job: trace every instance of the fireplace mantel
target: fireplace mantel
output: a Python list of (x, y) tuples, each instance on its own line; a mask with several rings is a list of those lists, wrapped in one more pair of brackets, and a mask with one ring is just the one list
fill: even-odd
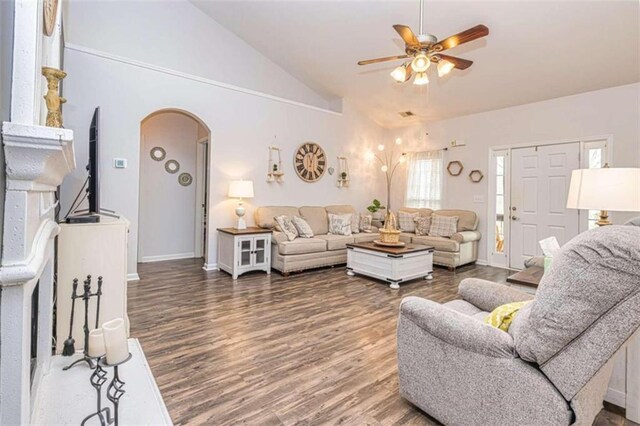
[[(73, 130), (4, 122), (2, 126), (2, 136), (6, 166), (6, 188), (2, 261), (0, 267), (0, 286), (2, 290), (0, 302), (0, 399), (2, 406), (0, 413), (0, 424), (29, 424), (32, 404), (38, 396), (39, 383), (48, 370), (51, 357), (53, 302), (53, 265), (55, 257), (54, 240), (60, 229), (53, 216), (56, 208), (55, 192), (65, 176), (76, 167), (73, 145)], [(31, 353), (30, 349), (31, 309), (31, 297), (37, 287), (39, 295), (36, 369), (31, 382)]]
[(73, 131), (66, 129), (25, 125), (4, 122), (2, 129), (6, 164), (7, 190), (42, 191), (55, 191), (57, 186), (61, 184), (64, 176), (76, 168), (73, 146)]

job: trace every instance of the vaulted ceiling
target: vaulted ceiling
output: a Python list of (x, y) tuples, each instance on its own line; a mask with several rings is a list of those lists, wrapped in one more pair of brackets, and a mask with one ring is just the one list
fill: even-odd
[[(363, 67), (356, 65), (357, 60), (403, 54), (403, 42), (392, 28), (393, 24), (407, 24), (418, 33), (419, 1), (269, 1), (223, 1), (191, 0), (197, 7), (327, 99), (348, 98), (382, 126), (391, 127), (497, 109), (640, 81), (640, 4), (637, 0), (617, 1), (426, 1), (425, 8), (425, 31), (441, 39), (478, 24), (484, 24), (490, 28), (490, 36), (450, 50), (450, 54), (475, 61), (473, 66), (465, 71), (455, 70), (441, 79), (432, 74), (430, 85), (419, 87), (408, 83), (396, 84), (388, 74), (402, 61), (377, 64)], [(412, 110), (418, 117), (403, 119), (398, 112)], [(242, 68), (242, 57), (228, 58)]]

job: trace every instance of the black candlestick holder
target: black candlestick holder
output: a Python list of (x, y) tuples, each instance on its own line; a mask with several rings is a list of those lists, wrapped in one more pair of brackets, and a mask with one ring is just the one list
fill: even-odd
[(115, 364), (107, 364), (106, 357), (99, 360), (99, 364), (103, 367), (112, 368), (114, 369), (114, 376), (107, 388), (107, 399), (113, 403), (114, 409), (114, 416), (113, 418), (114, 426), (118, 426), (119, 422), (119, 400), (125, 393), (124, 387), (125, 383), (119, 377), (118, 367), (131, 359), (132, 355), (131, 354), (124, 360)]
[(92, 358), (95, 362), (95, 368), (90, 378), (91, 385), (96, 389), (97, 397), (97, 410), (93, 413), (83, 419), (80, 426), (84, 426), (89, 419), (97, 416), (102, 426), (110, 425), (114, 422), (114, 418), (111, 417), (111, 411), (109, 407), (102, 407), (102, 387), (107, 380), (107, 372), (102, 367), (100, 361), (103, 357)]

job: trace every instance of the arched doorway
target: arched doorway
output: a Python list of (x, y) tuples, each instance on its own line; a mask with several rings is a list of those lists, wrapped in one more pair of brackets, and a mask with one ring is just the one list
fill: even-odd
[(138, 262), (149, 262), (180, 259), (206, 257), (207, 221), (208, 165), (210, 130), (199, 118), (186, 111), (175, 109), (163, 109), (152, 113), (141, 121), (140, 154), (140, 170), (138, 256)]

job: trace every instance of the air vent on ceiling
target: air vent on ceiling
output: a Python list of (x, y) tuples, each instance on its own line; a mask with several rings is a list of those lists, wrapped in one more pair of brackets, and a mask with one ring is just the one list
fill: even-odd
[(404, 118), (406, 118), (411, 117), (416, 115), (411, 111), (402, 111), (404, 112), (400, 112), (399, 115)]

